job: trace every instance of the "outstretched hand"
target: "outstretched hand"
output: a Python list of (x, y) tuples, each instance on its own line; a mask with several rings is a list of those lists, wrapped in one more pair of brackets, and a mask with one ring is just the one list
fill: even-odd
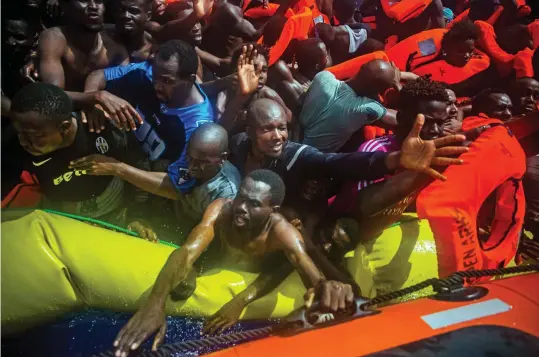
[(451, 135), (433, 140), (422, 140), (420, 137), (421, 130), (424, 124), (425, 119), (423, 115), (419, 114), (416, 118), (413, 128), (403, 143), (400, 155), (400, 166), (405, 169), (424, 173), (436, 179), (446, 180), (446, 177), (436, 170), (431, 166), (445, 166), (463, 164), (462, 160), (454, 158), (451, 156), (459, 155), (468, 151), (468, 148), (463, 146), (449, 146), (456, 144), (462, 144), (467, 138), (463, 135)]
[(158, 331), (154, 339), (152, 347), (152, 351), (156, 351), (159, 344), (163, 341), (166, 334), (167, 324), (163, 307), (148, 303), (145, 303), (135, 314), (121, 330), (118, 334), (114, 342), (115, 352), (115, 357), (126, 357), (130, 351), (136, 350), (146, 339), (156, 331)]
[(104, 175), (114, 175), (116, 172), (117, 165), (121, 163), (114, 158), (98, 154), (93, 154), (88, 156), (77, 159), (70, 162), (69, 167), (71, 169), (81, 171), (85, 171), (89, 175), (101, 176)]
[[(336, 281), (329, 280), (331, 281), (323, 281), (315, 287), (308, 290), (304, 297), (306, 309), (310, 310), (316, 306), (316, 309), (322, 312), (332, 312), (345, 311), (347, 307), (353, 303), (354, 299), (354, 294), (351, 285)], [(318, 301), (318, 305), (314, 303)]]
[(228, 302), (218, 311), (210, 318), (206, 322), (201, 333), (210, 335), (218, 334), (224, 331), (233, 325), (237, 322), (242, 312), (246, 305), (244, 302), (239, 299), (234, 298)]
[(249, 95), (257, 90), (259, 83), (260, 76), (262, 71), (262, 63), (260, 63), (255, 67), (255, 60), (258, 54), (257, 50), (253, 49), (252, 45), (247, 46), (243, 46), (241, 54), (238, 61), (237, 70), (238, 74), (239, 90), (242, 95)]

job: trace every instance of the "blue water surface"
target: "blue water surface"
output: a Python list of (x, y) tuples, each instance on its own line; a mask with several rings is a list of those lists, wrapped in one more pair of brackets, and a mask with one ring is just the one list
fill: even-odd
[[(89, 309), (81, 312), (71, 313), (56, 321), (43, 326), (37, 327), (14, 336), (2, 337), (2, 356), (33, 357), (88, 357), (111, 349), (114, 338), (133, 314), (129, 314), (93, 309)], [(168, 327), (165, 342), (167, 344), (200, 339), (204, 318), (168, 317)], [(251, 321), (238, 323), (226, 332), (225, 335), (232, 333), (268, 326), (271, 322), (265, 321), (255, 322)], [(148, 341), (140, 347), (148, 351), (152, 342)]]

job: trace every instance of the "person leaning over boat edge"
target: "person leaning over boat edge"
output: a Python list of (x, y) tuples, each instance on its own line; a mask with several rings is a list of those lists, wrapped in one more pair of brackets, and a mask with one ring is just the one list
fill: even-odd
[[(219, 249), (214, 252), (221, 261), (219, 266), (228, 265), (241, 265), (242, 270), (250, 269), (263, 272), (257, 279), (207, 321), (203, 332), (212, 333), (229, 328), (237, 321), (245, 306), (262, 295), (267, 288), (269, 270), (274, 272), (282, 269), (282, 264), (275, 269), (276, 254), (284, 254), (297, 270), (308, 290), (305, 296), (307, 307), (311, 307), (313, 300), (318, 300), (320, 309), (332, 311), (344, 310), (353, 300), (354, 295), (350, 285), (335, 281), (327, 281), (306, 252), (304, 241), (299, 231), (286, 220), (278, 211), (285, 195), (285, 186), (281, 178), (270, 170), (255, 170), (245, 178), (235, 199), (218, 199), (209, 205), (201, 222), (191, 232), (185, 244), (172, 252), (160, 273), (147, 300), (118, 334), (114, 343), (116, 350), (115, 356), (126, 356), (129, 351), (137, 349), (151, 334), (158, 330), (151, 349), (156, 350), (159, 343), (164, 339), (166, 331), (165, 306), (169, 295), (186, 298), (195, 290), (183, 282), (192, 277), (191, 271), (195, 262), (216, 237), (220, 241), (220, 245), (213, 244), (210, 249)], [(209, 258), (210, 263), (217, 261)]]

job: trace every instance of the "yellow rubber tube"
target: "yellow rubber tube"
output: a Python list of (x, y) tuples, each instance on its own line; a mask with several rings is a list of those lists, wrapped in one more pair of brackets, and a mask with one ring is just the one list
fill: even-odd
[[(174, 248), (161, 244), (150, 243), (144, 240), (91, 225), (65, 217), (36, 210), (24, 216), (2, 224), (2, 314), (1, 319), (3, 331), (7, 333), (18, 331), (49, 321), (67, 312), (74, 311), (87, 307), (128, 312), (134, 312), (146, 298), (160, 270)], [(378, 291), (395, 290), (425, 279), (437, 269), (435, 250), (427, 223), (414, 219), (409, 222), (388, 229), (380, 237), (367, 244), (361, 244), (346, 260), (351, 271), (365, 292), (372, 296)], [(207, 272), (197, 279), (197, 288), (193, 296), (184, 301), (176, 302), (168, 301), (167, 313), (174, 316), (209, 316), (240, 292), (256, 278), (256, 274), (218, 269)], [(242, 314), (242, 319), (266, 319), (272, 317), (283, 317), (303, 305), (304, 287), (297, 273), (293, 273), (274, 291), (249, 305)], [(418, 237), (409, 236), (409, 232), (416, 232)], [(396, 272), (409, 272), (403, 275)]]

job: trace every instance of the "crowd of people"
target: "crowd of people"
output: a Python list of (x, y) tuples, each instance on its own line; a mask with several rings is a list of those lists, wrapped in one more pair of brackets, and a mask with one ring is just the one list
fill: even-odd
[(307, 289), (306, 305), (333, 312), (345, 309), (361, 291), (361, 281), (355, 281), (340, 265), (345, 253), (361, 242), (376, 238), (408, 211), (428, 220), (436, 241), (440, 277), (461, 270), (505, 267), (516, 255), (524, 228), (539, 237), (539, 144), (535, 140), (522, 145), (506, 123), (532, 116), (539, 121), (539, 24), (524, 1), (498, 0), (218, 0), (25, 0), (2, 3), (2, 194), (4, 199), (26, 171), (39, 185), (39, 207), (93, 218), (128, 228), (147, 240), (175, 240), (178, 221), (190, 232), (163, 267), (148, 298), (114, 341), (117, 356), (125, 356), (157, 331), (153, 347), (161, 343), (166, 333), (165, 306), (168, 298), (185, 300), (195, 292), (197, 275), (213, 265), (260, 273), (257, 279), (206, 322), (205, 333), (217, 333), (235, 324), (246, 305), (275, 288), (295, 268)]

